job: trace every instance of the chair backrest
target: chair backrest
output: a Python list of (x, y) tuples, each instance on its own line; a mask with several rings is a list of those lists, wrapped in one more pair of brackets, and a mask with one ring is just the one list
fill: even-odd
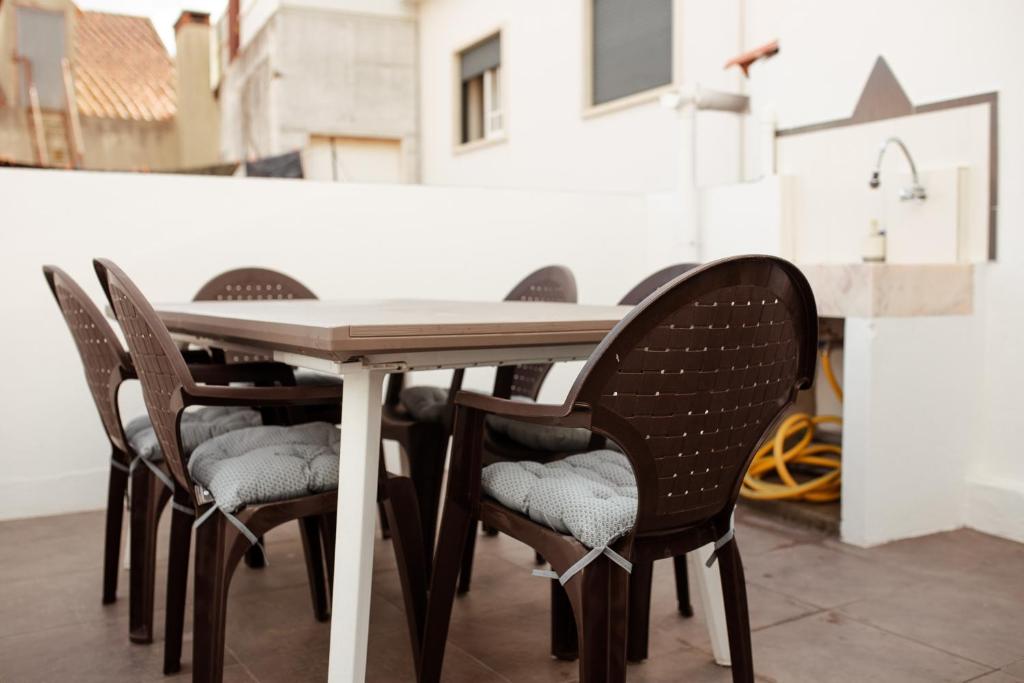
[(817, 336), (816, 304), (807, 281), (794, 264), (769, 256), (747, 256), (721, 260), (692, 270), (669, 283), (628, 314), (595, 350), (566, 399), (579, 411), (590, 411), (590, 428), (618, 443), (631, 461), (637, 480), (639, 500), (635, 534), (662, 533), (711, 519), (732, 509), (744, 474), (757, 447), (801, 388), (811, 385), (815, 368)]
[(203, 285), (193, 298), (194, 301), (235, 300), (292, 299), (317, 299), (316, 295), (304, 285), (295, 279), (281, 272), (262, 268), (248, 267), (230, 270), (216, 276)]
[(681, 263), (666, 267), (650, 275), (635, 286), (619, 301), (619, 305), (637, 305), (658, 289), (679, 276), (699, 266), (699, 263)]
[[(203, 285), (193, 298), (193, 301), (268, 300), (316, 299), (318, 298), (310, 289), (291, 276), (274, 270), (254, 267), (246, 267), (226, 271), (214, 277)], [(225, 353), (219, 349), (213, 351), (215, 361), (234, 363), (252, 361), (265, 361), (273, 359), (270, 355), (249, 352), (239, 353)]]
[[(530, 274), (514, 287), (506, 297), (505, 301), (535, 301), (575, 303), (577, 299), (577, 289), (575, 279), (571, 271), (563, 266), (556, 265), (542, 268)], [(551, 364), (522, 364), (500, 368), (497, 374), (494, 395), (502, 397), (520, 396), (536, 400), (544, 380), (550, 369)]]
[(194, 491), (187, 470), (178, 427), (183, 409), (183, 392), (195, 391), (195, 384), (187, 365), (165, 326), (148, 301), (122, 270), (111, 261), (104, 259), (95, 259), (94, 264), (98, 276), (123, 331), (135, 370), (141, 383), (143, 396), (150, 419), (166, 462), (177, 484), (194, 495)]
[(108, 437), (114, 447), (122, 453), (127, 453), (128, 447), (120, 416), (117, 398), (121, 383), (135, 376), (130, 358), (102, 312), (78, 284), (69, 275), (59, 268), (47, 265), (43, 267), (44, 275), (74, 340), (82, 362), (88, 386)]

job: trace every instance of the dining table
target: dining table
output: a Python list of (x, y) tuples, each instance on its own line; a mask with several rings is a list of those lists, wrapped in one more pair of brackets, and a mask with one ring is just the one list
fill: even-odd
[[(404, 299), (320, 300), (255, 299), (154, 304), (157, 313), (177, 342), (233, 350), (235, 356), (269, 357), (292, 366), (344, 377), (341, 411), (340, 461), (328, 681), (349, 683), (365, 680), (372, 578), (383, 383), (387, 373), (585, 360), (613, 327), (629, 312), (630, 307), (523, 301), (486, 302)], [(730, 661), (718, 566), (705, 566), (713, 548), (707, 546), (688, 555), (689, 576), (708, 627), (715, 661), (726, 666)]]

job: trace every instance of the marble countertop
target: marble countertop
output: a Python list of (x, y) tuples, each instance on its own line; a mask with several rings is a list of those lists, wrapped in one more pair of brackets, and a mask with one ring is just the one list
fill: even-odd
[(900, 317), (966, 315), (973, 312), (973, 266), (969, 264), (898, 264), (853, 263), (849, 264), (798, 264), (812, 287), (817, 303), (819, 316), (843, 318)]

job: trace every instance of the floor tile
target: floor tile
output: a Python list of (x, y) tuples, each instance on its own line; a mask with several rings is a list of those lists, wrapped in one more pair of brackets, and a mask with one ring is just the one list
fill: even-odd
[[(884, 598), (855, 602), (841, 608), (845, 614), (883, 629), (995, 668), (1010, 664), (1024, 656), (1024, 604), (1001, 592), (990, 590), (964, 590), (964, 586), (942, 581), (929, 581), (910, 586)], [(1024, 567), (1020, 578), (1024, 582)]]
[(755, 667), (760, 674), (781, 683), (860, 682), (867, 681), (901, 683), (917, 683), (962, 682), (987, 672), (989, 668), (914, 642), (861, 623), (834, 611), (810, 616), (761, 630), (753, 634)]
[(911, 585), (916, 581), (914, 576), (901, 568), (880, 565), (863, 558), (828, 548), (818, 544), (801, 544), (744, 559), (747, 582), (763, 586), (817, 607), (829, 608), (861, 599), (886, 596)]

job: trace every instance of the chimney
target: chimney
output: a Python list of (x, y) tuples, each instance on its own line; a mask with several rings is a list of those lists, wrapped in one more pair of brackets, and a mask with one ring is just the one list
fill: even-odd
[(208, 14), (184, 10), (175, 24), (177, 56), (176, 63), (178, 82), (178, 112), (177, 117), (180, 151), (180, 165), (183, 169), (215, 164), (219, 159), (219, 114), (218, 105), (211, 87), (211, 28)]
[(237, 55), (240, 49), (240, 0), (229, 0), (228, 9), (228, 63), (233, 62)]

